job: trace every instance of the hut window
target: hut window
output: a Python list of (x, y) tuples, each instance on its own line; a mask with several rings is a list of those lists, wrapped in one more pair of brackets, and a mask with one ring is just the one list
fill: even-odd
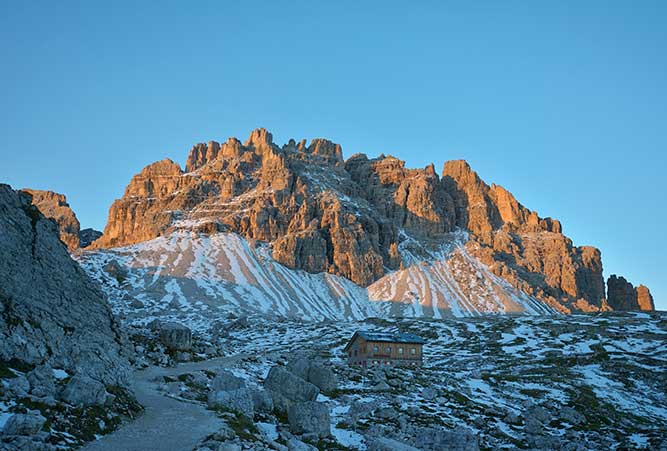
[(404, 352), (404, 351), (403, 347), (399, 347), (398, 350), (398, 354), (402, 355)]
[(414, 348), (410, 348), (410, 354), (412, 355), (416, 355), (416, 348), (412, 347)]
[(386, 353), (389, 354), (391, 353), (391, 346), (388, 346), (386, 349)]
[(379, 348), (378, 346), (374, 346), (373, 348), (373, 352), (376, 354), (379, 353)]
[(356, 357), (358, 355), (358, 351), (356, 350), (354, 350), (354, 356)]

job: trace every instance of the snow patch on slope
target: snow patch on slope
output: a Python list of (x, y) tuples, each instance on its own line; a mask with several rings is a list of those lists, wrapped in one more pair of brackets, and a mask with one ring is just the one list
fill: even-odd
[[(133, 245), (114, 249), (86, 251), (77, 256), (82, 267), (103, 286), (117, 313), (129, 320), (148, 322), (154, 317), (165, 317), (203, 326), (222, 314), (259, 314), (316, 321), (395, 316), (420, 317), (470, 316), (485, 313), (519, 313), (538, 314), (553, 313), (544, 304), (515, 289), (466, 252), (464, 244), (467, 237), (463, 233), (434, 250), (415, 249), (407, 235), (400, 250), (404, 260), (413, 264), (406, 269), (389, 273), (366, 289), (356, 285), (347, 279), (327, 273), (314, 274), (286, 267), (273, 260), (270, 247), (264, 243), (252, 243), (235, 233), (202, 234), (181, 230), (168, 235)], [(120, 278), (106, 269), (114, 261), (124, 273)]]
[(431, 316), (437, 318), (451, 315), (459, 317), (491, 313), (510, 313), (547, 314), (555, 313), (552, 309), (540, 301), (525, 294), (491, 272), (488, 267), (467, 252), (465, 244), (469, 236), (464, 232), (452, 234), (452, 239), (432, 250), (426, 249), (402, 231), (399, 249), (403, 262), (409, 266), (404, 269), (388, 274), (368, 287), (369, 299), (376, 301), (389, 301), (382, 304), (386, 314), (394, 316), (416, 317)]

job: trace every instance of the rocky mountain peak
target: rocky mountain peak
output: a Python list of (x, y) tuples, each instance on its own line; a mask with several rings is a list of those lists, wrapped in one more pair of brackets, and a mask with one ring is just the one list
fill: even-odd
[(215, 141), (209, 141), (208, 144), (200, 143), (193, 146), (187, 159), (186, 164), (186, 172), (191, 172), (195, 170), (218, 157), (221, 147), (219, 143)]
[(407, 266), (414, 258), (404, 259), (407, 242), (418, 255), (430, 255), (438, 247), (452, 242), (451, 233), (467, 232), (466, 247), (472, 255), (513, 286), (561, 311), (602, 309), (605, 294), (600, 251), (591, 247), (577, 247), (564, 235), (558, 220), (541, 217), (521, 204), (512, 193), (498, 185), (485, 183), (465, 160), (446, 161), (440, 179), (433, 165), (420, 169), (406, 168), (404, 162), (392, 156), (369, 158), (364, 154), (354, 154), (344, 162), (341, 145), (319, 137), (309, 142), (291, 140), (280, 148), (274, 144), (271, 133), (264, 129), (253, 130), (245, 145), (233, 137), (220, 146), (216, 141), (195, 145), (188, 156), (185, 173), (172, 160), (163, 160), (148, 166), (132, 179), (123, 197), (112, 204), (104, 234), (93, 246), (114, 247), (151, 239), (185, 227), (199, 232), (216, 233), (223, 230), (268, 243), (274, 259), (290, 268), (341, 275), (362, 286), (367, 286), (391, 271)]
[(644, 285), (640, 285), (636, 288), (637, 296), (637, 301), (639, 310), (650, 311), (655, 310), (655, 306), (653, 298), (650, 292), (649, 288)]
[(608, 304), (615, 310), (622, 310), (626, 311), (639, 310), (654, 310), (655, 308), (652, 296), (648, 288), (641, 284), (635, 288), (632, 284), (623, 277), (615, 275), (611, 275), (607, 282)]
[(259, 128), (252, 131), (249, 137), (245, 143), (245, 146), (258, 149), (265, 146), (269, 146), (273, 145), (273, 137), (270, 132), (263, 128)]
[(468, 183), (472, 182), (476, 183), (480, 181), (477, 173), (472, 170), (469, 164), (466, 160), (449, 160), (444, 163), (442, 173), (442, 177), (449, 177), (458, 182), (464, 182)]
[(321, 156), (337, 165), (343, 165), (343, 160), (342, 147), (338, 144), (332, 142), (326, 139), (317, 138), (312, 140), (310, 145), (308, 146), (307, 151), (311, 154)]

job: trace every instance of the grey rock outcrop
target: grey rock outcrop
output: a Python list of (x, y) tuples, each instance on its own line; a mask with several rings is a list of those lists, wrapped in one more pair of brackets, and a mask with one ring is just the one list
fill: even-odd
[(7, 185), (0, 185), (0, 285), (0, 359), (7, 361), (14, 359), (36, 366), (44, 364), (89, 377), (108, 385), (127, 385), (129, 366), (124, 346), (126, 342), (103, 294), (99, 288), (69, 255), (66, 247), (59, 238), (56, 224), (46, 217), (34, 206), (30, 195), (15, 191)]
[(56, 392), (55, 379), (53, 375), (53, 369), (47, 365), (40, 365), (26, 375), (31, 387), (31, 394), (38, 397), (51, 397), (55, 396)]
[(235, 376), (230, 372), (226, 370), (221, 370), (211, 382), (212, 390), (215, 391), (227, 391), (240, 389), (246, 387), (245, 381), (242, 378)]
[(384, 437), (375, 437), (368, 439), (367, 451), (420, 451), (419, 449), (407, 444), (390, 438)]
[(160, 340), (168, 349), (184, 351), (190, 349), (192, 345), (192, 333), (189, 328), (181, 324), (172, 322), (163, 323), (161, 322), (159, 332)]
[(82, 229), (79, 233), (80, 248), (85, 248), (91, 245), (94, 241), (98, 239), (102, 236), (102, 232), (91, 228), (85, 228), (87, 229)]
[(319, 363), (315, 363), (310, 366), (308, 373), (308, 381), (319, 388), (322, 393), (329, 393), (337, 388), (338, 382), (336, 375), (329, 367)]
[(4, 435), (32, 435), (38, 433), (42, 428), (46, 421), (46, 418), (39, 414), (28, 413), (30, 414), (14, 414), (8, 419), (2, 431)]
[(303, 442), (294, 437), (292, 437), (287, 441), (287, 445), (288, 451), (317, 451), (317, 448), (313, 446)]
[(208, 406), (212, 408), (221, 408), (241, 413), (251, 419), (254, 417), (255, 412), (270, 413), (273, 411), (273, 401), (269, 393), (262, 389), (252, 388), (248, 387), (245, 381), (226, 370), (222, 370), (216, 376), (211, 383), (211, 390), (208, 395)]
[(264, 383), (264, 387), (269, 391), (272, 397), (275, 408), (280, 411), (287, 412), (290, 406), (294, 404), (309, 401), (314, 401), (317, 397), (319, 393), (319, 389), (314, 385), (278, 366), (274, 366), (270, 370), (268, 375)]
[(255, 411), (261, 413), (266, 413), (268, 414), (273, 412), (274, 408), (273, 400), (270, 394), (266, 390), (260, 389), (251, 390), (252, 399)]
[(315, 434), (320, 437), (325, 437), (331, 434), (330, 425), (330, 416), (328, 408), (325, 404), (313, 401), (307, 401), (305, 402), (295, 403), (290, 406), (288, 412), (288, 419), (290, 426), (290, 432), (297, 434)]
[(314, 361), (305, 355), (301, 355), (289, 361), (286, 367), (288, 371), (318, 387), (322, 393), (330, 392), (336, 389), (338, 385), (337, 377), (330, 367), (319, 361)]
[(212, 408), (222, 408), (240, 413), (251, 419), (254, 417), (254, 412), (253, 393), (251, 389), (247, 388), (241, 388), (237, 389), (224, 391), (211, 391), (208, 396), (208, 406)]
[(98, 381), (94, 380), (89, 377), (80, 375), (76, 375), (67, 384), (61, 396), (63, 400), (70, 404), (77, 406), (83, 406), (104, 405), (107, 397), (107, 393), (104, 385)]
[(414, 432), (414, 446), (421, 450), (444, 451), (479, 451), (478, 437), (469, 429), (463, 427), (459, 427), (453, 430), (449, 430), (442, 428), (437, 428), (417, 428)]

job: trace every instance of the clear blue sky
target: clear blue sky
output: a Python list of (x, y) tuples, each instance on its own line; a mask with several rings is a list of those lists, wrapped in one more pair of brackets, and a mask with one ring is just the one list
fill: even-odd
[(577, 244), (601, 247), (606, 274), (617, 273), (651, 288), (659, 308), (667, 309), (666, 245), (667, 95), (667, 1), (573, 1), (405, 2), (221, 1), (201, 2), (23, 2), (2, 0), (0, 7), (0, 53), (2, 96), (0, 103), (1, 181), (15, 186), (54, 190), (66, 194), (84, 227), (103, 228), (110, 203), (121, 195), (130, 178), (145, 165), (168, 156), (183, 164), (192, 143), (237, 136), (243, 140), (254, 127), (267, 127), (280, 144), (290, 138), (328, 137), (342, 144), (346, 157), (356, 152), (393, 154), (415, 167), (434, 162), (439, 170), (447, 159), (466, 158), (485, 180), (506, 186), (525, 206), (561, 220), (566, 234)]

